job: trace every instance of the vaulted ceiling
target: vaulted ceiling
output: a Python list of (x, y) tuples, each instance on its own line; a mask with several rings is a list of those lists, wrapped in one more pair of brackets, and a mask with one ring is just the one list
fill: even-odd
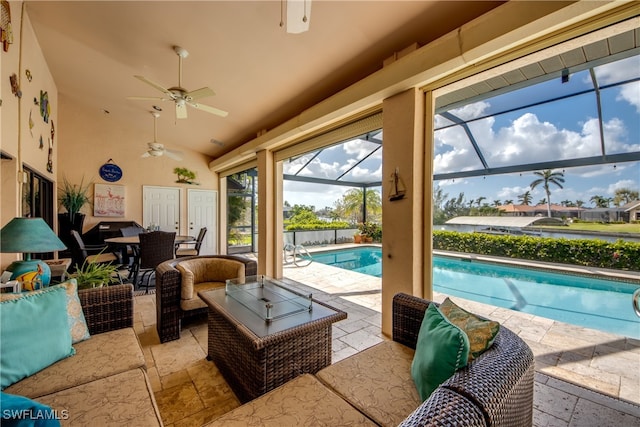
[[(34, 1), (26, 0), (26, 9), (62, 100), (99, 112), (106, 109), (116, 125), (141, 130), (151, 130), (152, 122), (149, 113), (155, 104), (163, 109), (158, 122), (158, 136), (165, 144), (178, 148), (182, 146), (216, 157), (254, 138), (259, 131), (269, 129), (381, 68), (384, 60), (413, 43), (423, 45), (498, 6), (502, 2), (458, 1), (346, 1), (306, 0), (310, 11), (310, 30), (299, 34), (290, 34), (280, 24), (283, 1)], [(225, 118), (189, 108), (187, 119), (176, 120), (172, 102), (129, 100), (128, 96), (156, 97), (163, 94), (133, 76), (140, 75), (167, 88), (178, 84), (178, 57), (173, 49), (174, 44), (185, 48), (190, 54), (183, 62), (183, 87), (191, 91), (208, 85), (216, 92), (216, 96), (203, 98), (199, 102), (227, 111), (229, 115)]]

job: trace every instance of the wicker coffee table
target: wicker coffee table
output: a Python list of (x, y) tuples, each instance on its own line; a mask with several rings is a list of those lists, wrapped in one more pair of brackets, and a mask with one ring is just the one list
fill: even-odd
[(227, 287), (198, 293), (200, 297), (209, 306), (208, 323), (208, 359), (214, 362), (241, 402), (247, 402), (281, 385), (303, 373), (314, 373), (331, 364), (332, 350), (332, 323), (347, 318), (347, 313), (312, 299), (311, 295), (298, 293), (294, 286), (263, 276), (250, 276), (241, 283), (228, 282)]

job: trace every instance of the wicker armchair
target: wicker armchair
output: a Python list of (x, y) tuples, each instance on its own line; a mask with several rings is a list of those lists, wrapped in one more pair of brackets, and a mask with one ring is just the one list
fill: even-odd
[(181, 324), (183, 318), (188, 316), (208, 313), (206, 307), (186, 311), (182, 309), (181, 304), (182, 279), (180, 271), (175, 266), (180, 262), (195, 259), (228, 259), (242, 262), (245, 266), (245, 276), (257, 275), (257, 262), (242, 256), (230, 255), (212, 255), (210, 256), (196, 256), (177, 258), (164, 262), (157, 266), (156, 271), (156, 326), (159, 337), (162, 343), (180, 338)]

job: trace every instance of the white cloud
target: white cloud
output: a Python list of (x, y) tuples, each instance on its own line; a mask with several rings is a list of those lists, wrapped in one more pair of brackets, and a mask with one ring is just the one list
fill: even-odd
[[(633, 79), (638, 77), (638, 70), (640, 70), (640, 56), (635, 56), (619, 61), (600, 66), (595, 69), (598, 82), (601, 86), (609, 84)], [(625, 101), (636, 108), (636, 111), (640, 113), (640, 82), (632, 82), (619, 87), (619, 93), (616, 100), (621, 101)]]
[[(526, 112), (512, 121), (510, 125), (494, 130), (495, 119), (491, 117), (470, 123), (469, 127), (482, 152), (485, 159), (490, 167), (495, 167), (572, 158), (590, 157), (601, 155), (599, 121), (595, 118), (589, 118), (583, 123), (580, 132), (568, 129), (559, 128), (554, 124), (547, 121), (541, 121), (536, 114)], [(436, 173), (482, 169), (481, 163), (462, 127), (457, 126), (437, 131), (435, 135), (435, 144), (434, 169)], [(627, 131), (623, 121), (617, 118), (613, 118), (603, 124), (607, 152), (614, 153), (640, 151), (640, 144), (629, 144), (625, 142)]]
[(513, 186), (515, 187), (502, 187), (497, 193), (497, 197), (508, 200), (511, 199), (517, 204), (518, 196), (522, 194), (527, 191), (530, 191), (530, 187)]
[(639, 190), (639, 182), (631, 180), (622, 180), (609, 184), (606, 190), (608, 194), (614, 195), (616, 190), (623, 188), (629, 189), (637, 191)]

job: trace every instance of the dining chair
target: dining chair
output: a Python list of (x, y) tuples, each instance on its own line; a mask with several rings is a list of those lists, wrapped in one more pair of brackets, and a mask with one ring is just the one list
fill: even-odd
[[(151, 278), (155, 273), (156, 266), (163, 262), (174, 258), (175, 232), (153, 231), (154, 232), (140, 233), (139, 236), (140, 241), (138, 261), (135, 268), (134, 279), (134, 284), (139, 287), (143, 286), (145, 278), (147, 279), (146, 284), (145, 291), (148, 292), (150, 285)], [(138, 283), (138, 277), (141, 272), (142, 274)]]
[(176, 258), (186, 256), (195, 256), (199, 255), (202, 244), (207, 231), (207, 227), (202, 227), (195, 241), (191, 242), (179, 243), (176, 247), (175, 254)]
[[(138, 256), (139, 249), (137, 245), (127, 245), (121, 248), (122, 253), (123, 264), (126, 264), (129, 271), (129, 279), (133, 278), (134, 270), (134, 266), (136, 265)], [(139, 226), (127, 226), (129, 227), (124, 227), (119, 230), (122, 237), (126, 237), (135, 236), (145, 232), (145, 229)]]
[[(110, 251), (108, 245), (86, 245), (83, 240), (79, 232), (75, 230), (70, 230), (72, 245), (71, 249), (74, 268), (78, 269), (85, 263), (94, 263), (101, 264), (110, 263), (116, 265), (121, 264), (120, 259), (117, 255)], [(119, 282), (122, 283), (122, 278), (119, 273), (117, 274)]]

